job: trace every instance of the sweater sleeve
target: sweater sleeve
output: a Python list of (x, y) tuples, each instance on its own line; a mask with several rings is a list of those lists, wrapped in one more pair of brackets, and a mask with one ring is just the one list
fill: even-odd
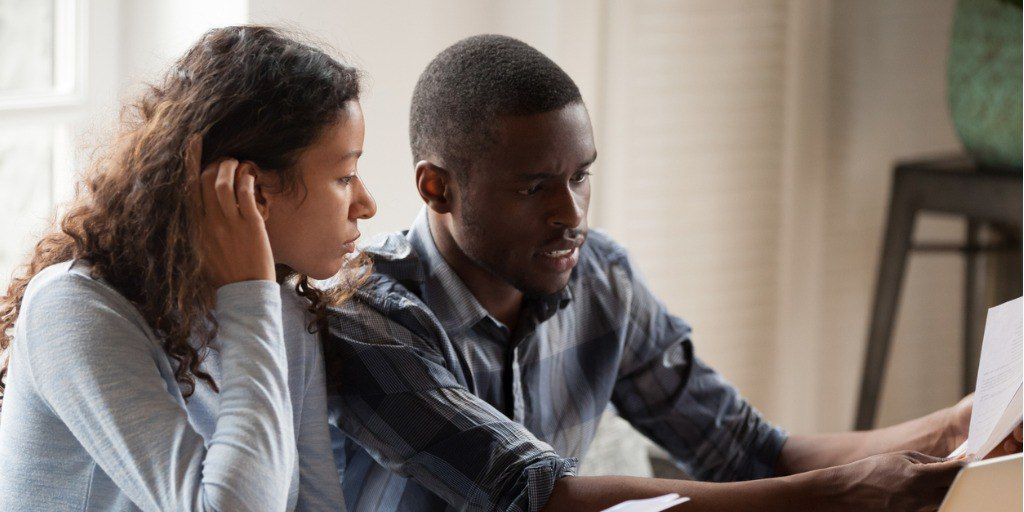
[(345, 511), (339, 474), (334, 462), (331, 446), (327, 413), (324, 364), (320, 345), (313, 338), (314, 349), (310, 351), (314, 354), (309, 371), (309, 379), (306, 384), (300, 419), (297, 423), (300, 479), (297, 509), (304, 511)]
[(85, 276), (68, 273), (35, 290), (20, 316), (24, 337), (13, 345), (28, 364), (28, 374), (42, 398), (114, 483), (142, 510), (285, 510), (289, 483), (279, 475), (288, 474), (296, 462), (291, 406), (287, 384), (287, 361), (282, 339), (280, 298), (277, 285), (269, 281), (250, 281), (230, 284), (217, 290), (215, 313), (219, 324), (217, 339), (221, 357), (220, 406), (208, 445), (190, 425), (186, 411), (168, 390), (168, 384), (159, 371), (157, 359), (162, 351), (149, 336), (139, 314), (124, 298), (102, 284)]

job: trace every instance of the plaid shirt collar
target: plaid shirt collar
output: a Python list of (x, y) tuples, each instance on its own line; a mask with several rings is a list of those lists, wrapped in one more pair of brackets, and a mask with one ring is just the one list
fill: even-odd
[[(452, 333), (463, 332), (486, 320), (499, 329), (504, 329), (503, 324), (488, 313), (439, 252), (431, 234), (426, 207), (423, 206), (405, 237), (409, 245), (405, 250), (394, 248), (388, 252), (398, 257), (397, 252), (407, 256), (410, 248), (418, 258), (420, 264), (415, 267), (421, 270), (408, 277), (417, 284), (420, 297), (435, 315), (447, 332)], [(534, 326), (546, 320), (572, 302), (571, 286), (567, 286), (560, 291), (548, 296), (530, 299), (526, 303)], [(372, 255), (379, 256), (380, 246), (365, 249)], [(570, 279), (576, 280), (575, 269)]]

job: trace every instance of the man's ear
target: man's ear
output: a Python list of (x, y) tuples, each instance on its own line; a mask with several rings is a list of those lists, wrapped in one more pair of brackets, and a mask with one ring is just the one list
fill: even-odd
[(454, 195), (454, 177), (450, 171), (427, 160), (421, 160), (415, 165), (417, 190), (427, 206), (437, 213), (442, 214), (450, 213), (452, 208), (452, 199)]

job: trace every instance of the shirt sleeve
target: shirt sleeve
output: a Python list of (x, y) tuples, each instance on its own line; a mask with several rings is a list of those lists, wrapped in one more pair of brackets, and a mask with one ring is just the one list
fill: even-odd
[(690, 327), (681, 319), (670, 314), (631, 267), (625, 255), (611, 268), (612, 278), (624, 292), (626, 315), (624, 356), (612, 398), (619, 414), (641, 432), (668, 451), (688, 473), (700, 481), (741, 481), (772, 476), (775, 463), (787, 435), (773, 426), (719, 374), (693, 355)]
[(364, 342), (351, 339), (332, 327), (332, 343), (340, 344), (340, 357), (343, 361), (341, 393), (332, 403), (337, 405), (338, 425), (344, 434), (364, 449), (380, 464), (403, 477), (409, 477), (459, 510), (478, 511), (539, 511), (546, 503), (558, 478), (575, 474), (576, 459), (559, 457), (551, 447), (460, 385), (452, 373), (431, 354), (403, 344), (384, 342)]
[[(325, 381), (325, 374), (320, 343), (315, 343), (314, 357), (309, 368), (309, 379), (306, 384), (300, 419), (298, 423), (298, 447), (300, 478), (297, 510), (308, 511), (345, 511), (339, 476), (333, 460), (327, 413)], [(309, 339), (312, 344), (317, 339)]]
[(186, 411), (169, 391), (156, 360), (163, 352), (147, 335), (141, 319), (121, 296), (87, 277), (69, 273), (35, 291), (21, 315), (25, 337), (14, 344), (17, 358), (25, 357), (30, 378), (42, 398), (114, 483), (142, 510), (285, 510), (290, 483), (279, 474), (294, 467), (295, 448), (277, 284), (267, 281), (250, 281), (226, 285), (217, 291), (218, 342), (224, 378), (220, 382), (220, 405), (215, 429), (208, 443), (191, 427)]

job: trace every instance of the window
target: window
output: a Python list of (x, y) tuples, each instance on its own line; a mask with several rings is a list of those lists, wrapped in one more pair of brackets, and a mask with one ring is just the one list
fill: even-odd
[(71, 165), (70, 131), (83, 105), (84, 62), (82, 37), (84, 21), (78, 0), (0, 0), (0, 287), (5, 288), (12, 272), (31, 248), (32, 241), (46, 226), (63, 183), (57, 183), (69, 174)]

